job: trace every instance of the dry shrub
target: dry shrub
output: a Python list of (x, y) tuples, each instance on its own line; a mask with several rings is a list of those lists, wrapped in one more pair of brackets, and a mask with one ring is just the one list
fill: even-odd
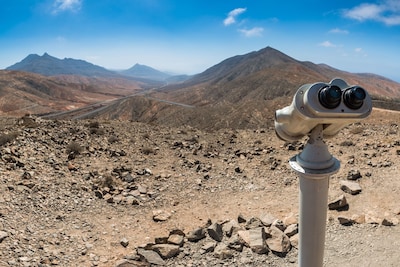
[(119, 138), (116, 136), (113, 135), (108, 138), (108, 142), (111, 144), (119, 141)]
[(9, 133), (0, 135), (0, 146), (2, 146), (6, 144), (7, 143), (11, 142), (17, 138), (18, 134), (18, 132), (13, 132)]
[(83, 147), (76, 142), (74, 141), (73, 141), (67, 146), (66, 150), (68, 154), (79, 154), (83, 151)]
[(346, 140), (342, 142), (341, 141), (340, 146), (355, 146), (355, 143), (353, 141), (349, 140)]
[(141, 149), (141, 153), (146, 154), (144, 155), (155, 154), (155, 150), (153, 148), (147, 147), (145, 147)]
[(362, 134), (364, 130), (364, 127), (362, 126), (357, 126), (350, 130), (350, 133), (355, 134)]
[(90, 128), (89, 130), (90, 134), (103, 135), (105, 134), (105, 130), (101, 128)]
[(100, 128), (100, 123), (97, 121), (93, 121), (91, 122), (87, 125), (89, 129), (90, 134), (103, 135), (105, 134), (105, 130), (102, 128)]
[(115, 178), (113, 175), (109, 174), (105, 174), (104, 176), (100, 176), (96, 183), (99, 188), (108, 188), (112, 190), (121, 186), (121, 180)]
[(94, 122), (90, 122), (88, 126), (90, 128), (99, 128), (100, 127), (100, 123), (97, 121), (92, 121)]
[(102, 177), (101, 178), (99, 184), (99, 186), (105, 188), (103, 187), (107, 187), (111, 189), (114, 188), (115, 184), (114, 178), (110, 175), (106, 175)]
[(27, 128), (35, 128), (39, 126), (39, 125), (35, 120), (35, 119), (28, 114), (24, 115), (20, 120), (20, 124), (21, 124)]

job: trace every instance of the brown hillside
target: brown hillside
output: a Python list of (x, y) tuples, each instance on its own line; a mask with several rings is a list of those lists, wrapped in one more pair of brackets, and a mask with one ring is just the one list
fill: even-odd
[(135, 82), (120, 80), (106, 80), (102, 78), (92, 78), (72, 76), (46, 77), (38, 74), (16, 71), (12, 71), (0, 70), (0, 115), (21, 115), (27, 113), (39, 114), (63, 110), (68, 110), (86, 106), (86, 105), (119, 97), (131, 94), (140, 90), (139, 85)]
[[(202, 129), (215, 130), (223, 128), (254, 128), (267, 127), (272, 125), (274, 113), (276, 109), (289, 104), (296, 90), (303, 84), (319, 82), (329, 82), (332, 78), (340, 77), (346, 80), (349, 84), (357, 84), (363, 86), (376, 99), (382, 100), (385, 102), (374, 102), (378, 107), (393, 108), (398, 108), (395, 99), (400, 98), (400, 84), (376, 75), (354, 74), (332, 68), (326, 65), (298, 61), (272, 48), (268, 47), (259, 51), (227, 59), (182, 84), (163, 87), (147, 95), (114, 102), (108, 108), (102, 108), (97, 112), (91, 112), (78, 118), (129, 119), (134, 121), (149, 122), (173, 126), (178, 126), (187, 124)], [(179, 104), (193, 105), (190, 109)], [(146, 100), (149, 95), (151, 99)]]
[(231, 58), (224, 61), (212, 67), (183, 84), (178, 87), (171, 86), (164, 89), (157, 94), (158, 97), (189, 104), (201, 105), (223, 101), (227, 101), (235, 103), (257, 99), (272, 99), (282, 96), (291, 96), (302, 85), (307, 83), (322, 82), (328, 82), (334, 78), (339, 77), (346, 80), (350, 84), (357, 84), (364, 87), (372, 96), (388, 99), (400, 98), (400, 84), (385, 78), (377, 75), (355, 74), (335, 69), (326, 65), (298, 61), (272, 48), (268, 47), (261, 50), (244, 55)]

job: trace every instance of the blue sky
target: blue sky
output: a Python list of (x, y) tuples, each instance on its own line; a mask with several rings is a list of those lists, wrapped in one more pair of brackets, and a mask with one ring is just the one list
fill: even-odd
[(400, 82), (400, 0), (363, 1), (345, 0), (328, 1), (312, 0), (294, 1), (282, 0), (278, 1), (258, 0), (122, 0), (0, 0), (0, 69), (10, 66), (32, 53), (41, 55), (46, 52), (55, 57), (82, 59), (110, 69), (126, 69), (137, 63), (144, 64), (163, 71), (190, 74), (201, 72), (227, 58), (235, 55), (244, 54), (270, 46), (279, 50), (299, 60), (307, 60), (316, 63), (325, 63), (333, 67), (352, 72), (369, 72), (379, 74)]

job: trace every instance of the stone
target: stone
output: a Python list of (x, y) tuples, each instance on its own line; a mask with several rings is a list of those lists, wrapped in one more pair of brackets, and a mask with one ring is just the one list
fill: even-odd
[(124, 175), (122, 179), (124, 181), (128, 183), (132, 183), (133, 182), (135, 178), (129, 173), (125, 175)]
[(181, 229), (175, 228), (171, 230), (170, 229), (169, 235), (179, 235), (184, 237), (185, 235), (185, 234)]
[(364, 214), (358, 215), (359, 214), (355, 214), (351, 216), (351, 220), (355, 223), (360, 224), (362, 224), (366, 222), (365, 216)]
[(226, 244), (222, 243), (218, 243), (214, 250), (214, 256), (219, 259), (222, 260), (230, 258), (234, 257), (233, 256), (233, 252), (228, 248)]
[(176, 245), (181, 246), (183, 245), (184, 241), (184, 236), (176, 234), (173, 234), (168, 237), (167, 243)]
[(346, 180), (342, 180), (341, 182), (340, 180), (340, 186), (341, 190), (342, 190), (347, 193), (353, 195), (359, 194), (362, 190), (361, 186), (356, 182)]
[(243, 216), (245, 215), (239, 214), (237, 219), (238, 223), (245, 223), (247, 221), (245, 217)]
[(243, 244), (244, 245), (237, 234), (236, 234), (232, 236), (227, 240), (227, 243), (226, 243), (229, 248), (239, 252), (242, 252), (243, 248)]
[(348, 226), (353, 224), (353, 220), (347, 216), (338, 216), (338, 218), (337, 218), (340, 224), (343, 225)]
[(198, 228), (188, 233), (186, 236), (188, 240), (188, 241), (192, 242), (196, 242), (206, 237), (206, 232), (204, 228)]
[(272, 224), (277, 218), (271, 214), (262, 214), (259, 218), (263, 225), (267, 227), (270, 227)]
[(299, 247), (299, 235), (298, 233), (294, 235), (289, 238), (290, 242), (292, 247), (294, 247), (298, 249)]
[(266, 239), (266, 242), (268, 246), (271, 251), (280, 255), (284, 255), (290, 251), (291, 247), (291, 245), (289, 237), (284, 234), (279, 228), (272, 226), (270, 228), (270, 233), (271, 237)]
[(247, 230), (239, 230), (237, 234), (239, 239), (245, 246), (249, 247), (250, 245), (250, 232)]
[(286, 226), (282, 220), (276, 219), (272, 224), (272, 226), (274, 226), (281, 230), (282, 231), (284, 231), (286, 228)]
[(8, 237), (8, 233), (5, 231), (0, 231), (0, 243), (6, 238)]
[(137, 191), (138, 190), (140, 194), (147, 194), (147, 187), (144, 185), (140, 184), (139, 183), (138, 187)]
[(260, 219), (256, 217), (252, 217), (246, 222), (245, 227), (247, 229), (252, 229), (260, 227), (263, 225)]
[(124, 200), (127, 205), (139, 205), (140, 203), (138, 199), (131, 195), (129, 195), (125, 197)]
[(223, 237), (222, 225), (218, 223), (214, 222), (216, 223), (212, 223), (207, 229), (208, 235), (213, 239), (218, 242), (221, 242)]
[(297, 223), (295, 224), (291, 224), (286, 228), (284, 232), (289, 238), (294, 235), (298, 233), (298, 225)]
[(103, 197), (103, 199), (105, 199), (107, 203), (114, 203), (114, 199), (112, 195), (108, 193), (106, 193)]
[(380, 224), (382, 221), (383, 220), (371, 214), (366, 214), (365, 217), (365, 222), (369, 224)]
[(157, 210), (153, 211), (153, 220), (157, 222), (160, 222), (168, 220), (171, 216), (171, 213), (168, 212), (163, 210)]
[(217, 244), (216, 242), (207, 242), (201, 247), (202, 251), (202, 254), (206, 253), (213, 252)]
[(288, 225), (297, 224), (298, 222), (297, 216), (293, 213), (289, 213), (283, 220), (284, 224), (288, 226)]
[(229, 222), (223, 224), (222, 227), (223, 232), (227, 237), (231, 237), (233, 234), (237, 233), (237, 232), (240, 228), (239, 224), (238, 222), (234, 220), (227, 221)]
[(157, 252), (163, 259), (168, 259), (174, 257), (180, 253), (180, 247), (176, 245), (170, 244), (155, 244), (157, 245), (152, 246), (153, 251)]
[(348, 207), (348, 204), (346, 199), (344, 195), (341, 195), (335, 199), (328, 204), (328, 208), (331, 210), (339, 210), (344, 209)]
[(115, 267), (149, 267), (149, 263), (145, 262), (136, 261), (132, 261), (125, 259), (124, 259), (116, 262)]
[(124, 247), (127, 247), (129, 244), (129, 240), (125, 239), (127, 238), (123, 238), (120, 240), (120, 244)]
[(359, 170), (351, 170), (348, 172), (347, 179), (350, 180), (356, 180), (362, 177), (362, 176)]
[(162, 237), (155, 237), (155, 244), (167, 244), (168, 242), (168, 237), (164, 237), (166, 236)]
[(381, 223), (384, 226), (394, 226), (398, 224), (399, 222), (397, 218), (384, 218)]
[(139, 255), (149, 263), (151, 264), (163, 266), (165, 265), (165, 262), (157, 252), (151, 250), (147, 250), (139, 248), (137, 251), (138, 255)]
[(252, 251), (258, 254), (264, 254), (268, 252), (268, 249), (265, 242), (266, 236), (266, 234), (263, 226), (258, 228), (250, 229), (249, 232), (250, 241), (249, 239), (249, 245)]

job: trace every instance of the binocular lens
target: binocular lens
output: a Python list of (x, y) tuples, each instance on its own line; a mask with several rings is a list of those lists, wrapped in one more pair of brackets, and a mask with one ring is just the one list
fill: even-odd
[(334, 86), (328, 86), (324, 87), (320, 90), (318, 95), (320, 103), (326, 108), (331, 109), (333, 109), (340, 105), (341, 99), (341, 90), (339, 87), (332, 85)]
[(360, 108), (363, 104), (363, 101), (366, 97), (366, 93), (364, 89), (360, 87), (356, 86), (354, 87), (352, 87), (345, 90), (344, 95), (344, 102), (346, 106), (352, 109), (356, 109)]

